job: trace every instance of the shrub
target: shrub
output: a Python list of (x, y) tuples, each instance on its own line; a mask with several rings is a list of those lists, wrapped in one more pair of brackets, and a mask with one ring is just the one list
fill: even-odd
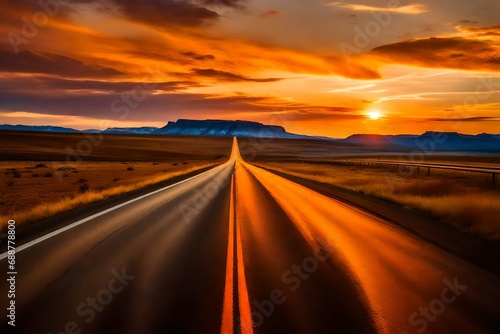
[(128, 171), (132, 171), (135, 169), (132, 167), (128, 167), (127, 169)]
[(15, 184), (14, 183), (13, 181), (8, 181), (7, 184), (7, 186), (11, 186)]
[(82, 193), (88, 192), (90, 189), (90, 187), (88, 183), (84, 183), (86, 184), (82, 184), (79, 189), (79, 192)]
[(43, 177), (52, 177), (53, 175), (54, 174), (50, 172), (48, 173), (43, 174)]
[(120, 178), (116, 177), (111, 181), (115, 182), (120, 181)]
[(78, 183), (84, 183), (88, 182), (88, 180), (84, 178), (80, 178), (78, 181)]
[(31, 177), (40, 177), (40, 175), (35, 173), (31, 175), (33, 176)]
[(41, 163), (40, 163), (36, 165), (35, 164), (35, 168), (41, 168), (46, 167), (46, 165)]

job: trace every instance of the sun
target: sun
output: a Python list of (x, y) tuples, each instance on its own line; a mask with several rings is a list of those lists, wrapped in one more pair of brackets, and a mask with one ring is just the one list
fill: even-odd
[(381, 118), (382, 117), (382, 113), (380, 111), (376, 110), (372, 110), (367, 112), (368, 117), (373, 120), (377, 120)]

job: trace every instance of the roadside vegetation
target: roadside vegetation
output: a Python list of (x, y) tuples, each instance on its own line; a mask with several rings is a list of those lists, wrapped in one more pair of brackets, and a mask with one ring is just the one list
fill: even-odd
[(83, 162), (71, 164), (65, 162), (63, 167), (57, 167), (58, 163), (46, 162), (0, 162), (0, 231), (5, 231), (8, 219), (15, 219), (18, 226), (34, 223), (43, 219), (98, 201), (135, 190), (195, 171), (215, 166), (227, 160), (223, 157), (217, 157), (213, 160), (176, 161), (164, 162)]
[(491, 184), (491, 176), (455, 171), (432, 171), (431, 175), (411, 173), (405, 176), (399, 175), (396, 170), (392, 170), (382, 167), (338, 166), (310, 161), (305, 163), (295, 162), (275, 162), (257, 163), (256, 165), (280, 172), (333, 185), (379, 198), (411, 208), (420, 210), (456, 226), (461, 229), (493, 240), (500, 240), (500, 181), (494, 188)]

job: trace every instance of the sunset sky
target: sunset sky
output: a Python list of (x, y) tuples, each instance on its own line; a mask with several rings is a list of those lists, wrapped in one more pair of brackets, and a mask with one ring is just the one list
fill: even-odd
[(64, 0), (30, 0), (4, 1), (0, 5), (0, 123), (67, 126), (79, 129), (131, 126), (164, 126), (166, 122), (179, 119), (241, 119), (285, 126), (289, 132), (345, 138), (352, 133), (417, 134), (430, 130), (469, 133), (500, 133), (500, 0), (370, 0), (131, 0)]

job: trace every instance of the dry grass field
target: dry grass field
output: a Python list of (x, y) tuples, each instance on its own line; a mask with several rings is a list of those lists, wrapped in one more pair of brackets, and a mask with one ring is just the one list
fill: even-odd
[(134, 135), (66, 134), (16, 131), (0, 131), (0, 156), (2, 161), (130, 161), (170, 161), (178, 159), (211, 160), (222, 157), (229, 157), (233, 138), (209, 137), (170, 136)]
[(493, 187), (491, 183), (491, 176), (464, 172), (440, 170), (433, 170), (431, 175), (412, 173), (408, 175), (399, 175), (397, 170), (380, 167), (338, 166), (310, 161), (306, 162), (272, 162), (268, 161), (257, 163), (257, 165), (289, 174), (330, 184), (380, 198), (412, 208), (426, 212), (466, 231), (494, 240), (500, 240), (500, 185)]
[[(0, 137), (0, 155), (2, 159), (0, 163), (0, 230), (9, 219), (15, 219), (18, 225), (29, 224), (84, 205), (93, 202), (128, 192), (178, 176), (220, 164), (227, 160), (231, 149), (232, 138), (174, 137), (106, 135), (88, 154), (79, 154), (78, 148), (86, 137), (80, 134), (54, 134), (11, 132), (1, 132)], [(68, 147), (72, 148), (80, 156), (73, 155), (68, 159)]]

